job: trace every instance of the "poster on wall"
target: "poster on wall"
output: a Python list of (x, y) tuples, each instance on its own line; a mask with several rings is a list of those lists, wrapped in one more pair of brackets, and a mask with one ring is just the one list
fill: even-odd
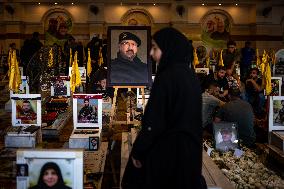
[(151, 61), (149, 53), (150, 49), (150, 38), (151, 36), (150, 27), (146, 26), (112, 26), (108, 28), (108, 80), (108, 86), (147, 86), (151, 85), (151, 76), (152, 70)]
[(70, 33), (72, 30), (73, 23), (72, 22), (71, 16), (64, 11), (62, 10), (56, 10), (52, 12), (45, 18), (44, 29), (45, 27), (45, 45), (52, 45), (56, 43), (56, 44), (62, 46), (60, 47), (64, 47), (64, 43), (71, 37)]
[(201, 38), (202, 40), (207, 46), (215, 48), (222, 48), (226, 47), (226, 42), (229, 40), (230, 36), (231, 25), (230, 21), (228, 17), (225, 13), (218, 11), (214, 11), (209, 13), (202, 19), (201, 24), (202, 31)]

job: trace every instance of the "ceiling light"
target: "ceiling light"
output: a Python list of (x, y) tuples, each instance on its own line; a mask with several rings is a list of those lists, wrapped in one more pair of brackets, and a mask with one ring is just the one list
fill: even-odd
[(202, 7), (203, 6), (206, 4), (202, 3)]
[(53, 4), (57, 5), (59, 3), (56, 2)]
[(219, 7), (220, 6), (223, 4), (219, 3)]
[(74, 5), (73, 1), (72, 4), (73, 5)]
[(153, 5), (155, 6), (157, 4), (154, 3)]
[(238, 4), (234, 4), (237, 6), (238, 6)]
[(39, 2), (38, 4), (40, 5), (42, 3)]

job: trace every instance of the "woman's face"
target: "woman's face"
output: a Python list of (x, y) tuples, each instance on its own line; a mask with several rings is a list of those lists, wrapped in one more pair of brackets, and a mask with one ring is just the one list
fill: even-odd
[(153, 39), (152, 42), (152, 47), (150, 51), (150, 57), (151, 55), (154, 60), (155, 60), (156, 64), (159, 64), (162, 54), (162, 52), (160, 48), (159, 48), (157, 44)]
[(58, 176), (55, 170), (53, 169), (48, 169), (44, 172), (43, 179), (44, 183), (49, 187), (51, 187), (55, 185), (58, 181)]

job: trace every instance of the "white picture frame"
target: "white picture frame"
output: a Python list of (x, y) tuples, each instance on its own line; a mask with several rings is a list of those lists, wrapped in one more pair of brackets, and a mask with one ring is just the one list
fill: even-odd
[(269, 101), (269, 132), (277, 130), (284, 130), (284, 96), (270, 96)]
[(268, 95), (272, 96), (281, 96), (282, 79), (282, 78), (283, 77), (271, 77), (272, 92)]
[(13, 94), (29, 94), (29, 89), (28, 80), (27, 76), (21, 76), (22, 83), (21, 83), (19, 87), (19, 91), (16, 93), (15, 93), (12, 91), (10, 91), (10, 95)]
[[(74, 94), (73, 97), (73, 117), (74, 129), (97, 129), (101, 130), (102, 128), (102, 95), (100, 94)], [(88, 105), (89, 104), (92, 108), (94, 113), (93, 113), (91, 117), (89, 116), (82, 116), (83, 112), (84, 102), (87, 98), (89, 101)]]
[[(86, 81), (87, 75), (86, 68), (84, 67), (77, 67), (79, 68), (80, 76), (81, 74), (81, 79), (82, 83), (85, 83)], [(72, 67), (69, 67), (69, 78), (71, 75)]]
[(39, 94), (12, 94), (11, 96), (12, 110), (12, 126), (41, 126), (42, 121), (41, 114), (41, 95)]
[(206, 72), (206, 75), (209, 75), (209, 68), (195, 68), (195, 73), (198, 74), (205, 74)]
[(33, 186), (38, 182), (40, 176), (41, 168), (43, 171), (45, 167), (50, 167), (55, 164), (58, 166), (64, 182), (66, 185), (73, 189), (83, 189), (83, 149), (51, 149), (47, 150), (41, 149), (43, 150), (37, 149), (38, 150), (28, 149), (21, 149), (17, 151), (17, 164), (27, 164), (28, 168), (28, 176), (23, 177), (21, 176), (17, 176), (17, 189), (27, 189)]
[[(62, 96), (66, 97), (70, 97), (71, 92), (69, 91), (71, 91), (70, 86), (70, 78), (67, 76), (58, 76), (60, 77), (56, 78), (54, 82), (52, 83), (51, 88), (51, 96), (54, 97)], [(59, 87), (61, 87), (64, 89), (62, 90), (58, 90)], [(64, 86), (60, 86), (61, 82), (63, 85)], [(66, 89), (66, 93), (65, 91)]]
[(218, 123), (214, 123), (213, 126), (214, 132), (214, 136), (215, 146), (216, 150), (218, 150), (222, 152), (227, 152), (225, 151), (233, 150), (239, 147), (239, 141), (237, 129), (237, 123), (231, 122), (220, 122)]

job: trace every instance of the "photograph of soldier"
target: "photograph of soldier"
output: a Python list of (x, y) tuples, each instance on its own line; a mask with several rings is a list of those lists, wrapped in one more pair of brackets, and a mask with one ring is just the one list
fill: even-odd
[[(131, 85), (145, 85), (149, 83), (149, 76), (148, 67), (149, 61), (147, 64), (147, 37), (142, 35), (138, 35), (136, 30), (136, 33), (128, 31), (124, 31), (116, 34), (119, 36), (110, 36), (119, 39), (112, 40), (111, 38), (111, 42), (116, 44), (112, 44), (110, 51), (112, 51), (111, 56), (110, 64), (109, 81), (110, 86)], [(113, 56), (115, 51), (117, 57)], [(118, 50), (117, 48), (117, 42), (118, 44)], [(144, 40), (141, 39), (143, 36)]]
[(273, 100), (273, 125), (278, 126), (283, 126), (284, 122), (284, 100)]
[[(214, 140), (216, 140), (216, 149), (221, 150), (219, 151), (225, 152), (229, 150), (233, 150), (238, 147), (238, 144), (233, 141), (233, 132), (232, 127), (228, 126), (225, 126), (220, 129), (218, 135), (217, 134), (218, 138)], [(220, 136), (221, 134), (221, 139), (220, 139), (219, 135)]]
[(36, 124), (37, 122), (37, 115), (35, 111), (33, 111), (37, 109), (36, 106), (36, 100), (17, 100), (16, 103), (16, 115), (17, 123), (22, 124)]
[(56, 80), (54, 84), (54, 96), (66, 96), (67, 94), (67, 87), (63, 80), (59, 79), (61, 80)]
[[(78, 116), (78, 123), (98, 123), (98, 115), (97, 108), (98, 110), (97, 103), (94, 102), (99, 100), (95, 99), (78, 99), (78, 111), (79, 109)], [(79, 108), (82, 107), (81, 109)]]

